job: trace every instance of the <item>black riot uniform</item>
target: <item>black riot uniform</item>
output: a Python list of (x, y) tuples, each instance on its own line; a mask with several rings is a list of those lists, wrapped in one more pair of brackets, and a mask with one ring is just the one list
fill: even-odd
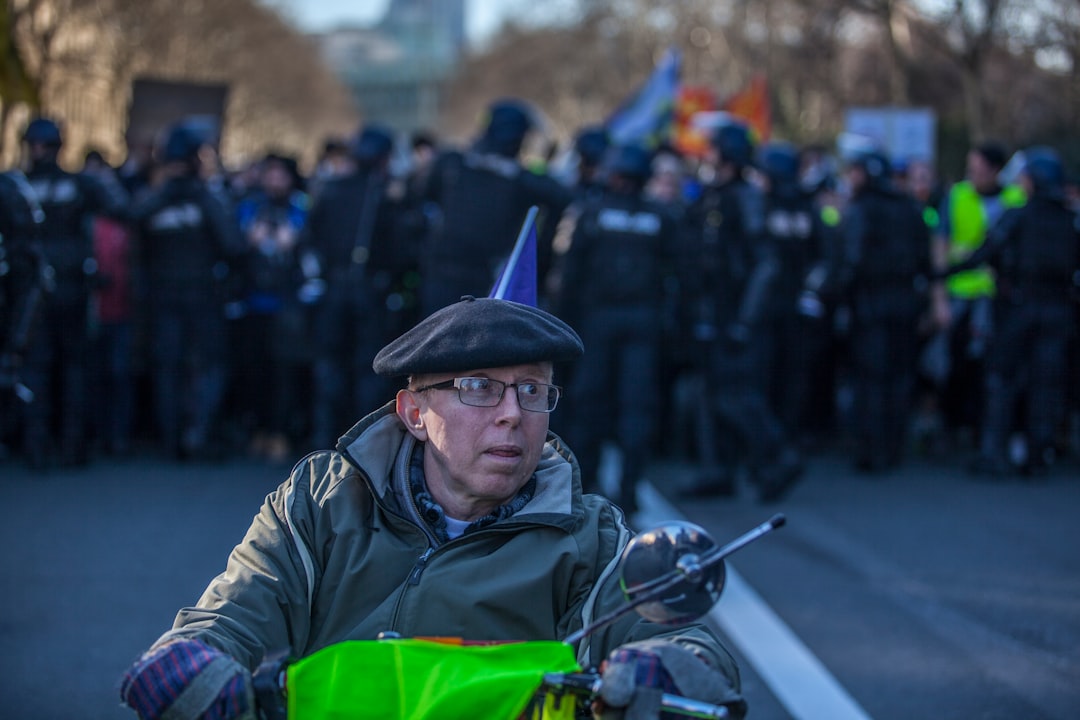
[(700, 382), (701, 410), (695, 426), (698, 431), (697, 443), (705, 473), (690, 491), (695, 494), (731, 494), (735, 491), (736, 469), (744, 462), (763, 502), (778, 501), (802, 473), (802, 461), (767, 400), (764, 379), (766, 345), (764, 331), (769, 298), (779, 270), (778, 258), (764, 228), (764, 199), (761, 190), (747, 182), (742, 171), (751, 160), (752, 147), (746, 126), (737, 123), (721, 126), (714, 134), (713, 146), (717, 154), (717, 178), (688, 209), (686, 214), (682, 282), (686, 320), (697, 345), (694, 353)]
[(913, 395), (918, 341), (917, 324), (926, 302), (926, 286), (930, 271), (930, 236), (916, 200), (894, 189), (889, 182), (889, 162), (877, 150), (865, 150), (847, 158), (853, 195), (845, 211), (842, 227), (841, 287), (845, 288), (852, 315), (850, 344), (854, 377), (857, 451), (856, 468), (865, 472), (881, 472), (901, 463)]
[(468, 151), (448, 150), (436, 158), (423, 198), (440, 209), (440, 216), (430, 227), (422, 256), (422, 314), (427, 315), (467, 294), (482, 297), (490, 293), (501, 268), (510, 254), (530, 207), (540, 207), (538, 254), (539, 272), (542, 278), (550, 263), (554, 226), (572, 197), (569, 189), (548, 175), (535, 173), (522, 166), (517, 158), (525, 138), (534, 123), (527, 108), (518, 101), (500, 101), (491, 106), (489, 121), (484, 133)]
[(575, 136), (574, 147), (577, 158), (577, 172), (573, 188), (576, 200), (583, 201), (602, 194), (605, 190), (602, 173), (603, 165), (611, 147), (610, 135), (603, 126), (586, 126)]
[(313, 372), (315, 398), (312, 421), (312, 442), (315, 447), (331, 447), (359, 411), (385, 403), (392, 393), (385, 380), (373, 374), (370, 369), (375, 353), (387, 342), (389, 313), (385, 301), (399, 266), (409, 260), (401, 255), (407, 249), (396, 242), (397, 203), (388, 193), (387, 163), (393, 148), (393, 136), (384, 128), (369, 125), (360, 132), (351, 147), (356, 171), (325, 183), (309, 214), (304, 245), (319, 258), (326, 291), (315, 307), (314, 335), (316, 350)]
[[(49, 291), (43, 304), (41, 320), (29, 346), (23, 380), (35, 396), (35, 402), (25, 406), (24, 447), (29, 463), (38, 468), (54, 460), (53, 450), (58, 450), (61, 465), (84, 464), (87, 460), (87, 377), (90, 343), (88, 322), (90, 296), (97, 273), (88, 221), (94, 214), (120, 216), (126, 209), (126, 194), (119, 185), (110, 189), (90, 175), (65, 172), (55, 162), (63, 140), (58, 125), (41, 117), (31, 122), (23, 136), (30, 153), (30, 166), (25, 176), (44, 215), (38, 233), (48, 268)], [(53, 448), (52, 436), (59, 431), (59, 448)]]
[(211, 432), (219, 418), (227, 377), (228, 347), (227, 326), (224, 311), (228, 273), (244, 250), (230, 210), (199, 176), (197, 154), (203, 140), (191, 129), (181, 125), (171, 128), (160, 156), (169, 177), (161, 187), (149, 192), (132, 208), (137, 247), (140, 299), (148, 315), (154, 410), (165, 454), (178, 459), (210, 459), (222, 451), (211, 442)]
[(556, 313), (578, 330), (589, 351), (575, 366), (566, 397), (573, 412), (568, 418), (567, 435), (579, 459), (587, 491), (599, 491), (598, 473), (603, 442), (613, 441), (621, 453), (621, 473), (617, 502), (628, 513), (636, 510), (636, 488), (653, 449), (660, 407), (660, 357), (664, 309), (670, 306), (662, 297), (672, 286), (668, 279), (675, 274), (678, 236), (675, 221), (660, 205), (643, 198), (643, 188), (650, 174), (651, 153), (641, 148), (630, 146), (618, 150), (610, 167), (606, 191), (582, 202), (569, 247), (564, 257)]
[(1021, 469), (1033, 475), (1043, 474), (1055, 459), (1055, 433), (1065, 411), (1065, 402), (1068, 342), (1074, 330), (1076, 308), (1073, 301), (1080, 272), (1080, 228), (1076, 214), (1065, 205), (1063, 166), (1056, 152), (1043, 146), (1025, 150), (1022, 178), (1028, 185), (1029, 202), (1024, 206), (1007, 210), (989, 232), (985, 243), (967, 261), (950, 269), (951, 273), (988, 263), (996, 269), (998, 290), (995, 300), (996, 335), (987, 353), (986, 394), (979, 455), (971, 470), (996, 477), (1010, 470), (1006, 450), (1019, 402), (1026, 425), (1027, 458)]
[(43, 214), (24, 176), (17, 171), (0, 174), (0, 448), (4, 448), (13, 437), (21, 405), (33, 402), (33, 392), (23, 383), (22, 368), (31, 335), (35, 327), (46, 286), (45, 261), (38, 242), (36, 227), (43, 219)]
[(813, 197), (802, 188), (799, 182), (800, 155), (794, 145), (774, 141), (759, 150), (756, 163), (767, 179), (764, 228), (769, 243), (775, 250), (778, 268), (768, 304), (766, 332), (769, 402), (790, 435), (796, 437), (809, 420), (812, 363), (824, 350), (825, 337), (817, 313), (800, 302), (807, 290), (818, 285), (829, 270), (829, 252), (826, 246), (827, 232)]

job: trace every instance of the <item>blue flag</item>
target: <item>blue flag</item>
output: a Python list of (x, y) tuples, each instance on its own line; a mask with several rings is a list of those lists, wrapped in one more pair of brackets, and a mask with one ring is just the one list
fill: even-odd
[(671, 134), (674, 123), (674, 112), (678, 94), (681, 59), (676, 49), (668, 49), (649, 78), (639, 91), (622, 104), (605, 123), (613, 145), (635, 145), (653, 149)]
[(539, 209), (534, 205), (529, 210), (514, 248), (489, 296), (492, 298), (508, 300), (536, 307), (538, 303), (537, 282), (537, 248), (536, 217)]

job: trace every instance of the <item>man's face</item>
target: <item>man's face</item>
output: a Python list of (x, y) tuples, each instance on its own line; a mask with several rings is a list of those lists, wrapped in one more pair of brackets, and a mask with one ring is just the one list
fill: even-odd
[(265, 192), (272, 198), (283, 198), (292, 190), (292, 177), (288, 170), (280, 163), (276, 162), (270, 162), (264, 168), (261, 177), (262, 186)]
[(997, 174), (999, 170), (989, 163), (983, 155), (972, 150), (967, 157), (967, 177), (978, 191), (989, 191), (995, 188), (997, 184)]
[(43, 162), (52, 162), (56, 159), (59, 149), (57, 146), (39, 142), (29, 142), (27, 145), (27, 151), (30, 161), (34, 163)]
[(909, 189), (913, 196), (921, 200), (925, 200), (930, 197), (934, 187), (934, 178), (933, 171), (927, 163), (923, 162), (916, 162), (911, 164), (909, 171)]
[(862, 190), (867, 183), (868, 178), (866, 172), (861, 166), (855, 165), (848, 165), (844, 171), (844, 177), (852, 193)]
[[(469, 406), (461, 402), (456, 389), (398, 392), (397, 413), (412, 434), (427, 444), (425, 452), (425, 474), (429, 491), (450, 517), (462, 520), (475, 520), (511, 499), (533, 474), (539, 461), (549, 425), (549, 414), (523, 410), (518, 403), (515, 389), (508, 386), (498, 405), (490, 407)], [(422, 387), (458, 377), (485, 377), (511, 384), (529, 382), (552, 383), (552, 365), (545, 362), (508, 367), (429, 375), (413, 379), (412, 387)]]

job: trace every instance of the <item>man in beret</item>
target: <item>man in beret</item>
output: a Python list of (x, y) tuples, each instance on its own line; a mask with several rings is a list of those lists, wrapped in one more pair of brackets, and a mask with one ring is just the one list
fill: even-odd
[[(179, 611), (173, 627), (124, 675), (121, 697), (143, 717), (242, 717), (252, 709), (250, 673), (267, 655), (284, 650), (298, 658), (347, 639), (373, 639), (386, 630), (405, 636), (452, 636), (474, 641), (556, 640), (565, 637), (624, 603), (615, 566), (632, 534), (620, 509), (599, 495), (585, 495), (574, 455), (547, 426), (561, 392), (553, 383), (553, 363), (576, 359), (584, 351), (578, 335), (561, 320), (537, 308), (505, 300), (465, 298), (431, 315), (380, 351), (373, 366), (381, 376), (406, 379), (394, 400), (359, 421), (331, 450), (312, 453), (295, 466), (290, 478), (268, 496), (245, 537), (195, 606)], [(659, 692), (679, 692), (705, 701), (729, 703), (738, 717), (744, 710), (736, 664), (713, 633), (701, 624), (672, 629), (630, 614), (574, 645), (582, 667), (604, 666), (605, 678), (625, 692), (607, 704), (626, 706), (626, 717), (656, 717)]]

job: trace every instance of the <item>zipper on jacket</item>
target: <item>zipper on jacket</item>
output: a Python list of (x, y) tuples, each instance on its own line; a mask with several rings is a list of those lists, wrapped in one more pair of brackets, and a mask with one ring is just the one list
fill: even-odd
[(417, 560), (407, 580), (408, 584), (414, 586), (419, 583), (421, 573), (423, 572), (428, 560), (434, 551), (434, 547), (429, 547)]

